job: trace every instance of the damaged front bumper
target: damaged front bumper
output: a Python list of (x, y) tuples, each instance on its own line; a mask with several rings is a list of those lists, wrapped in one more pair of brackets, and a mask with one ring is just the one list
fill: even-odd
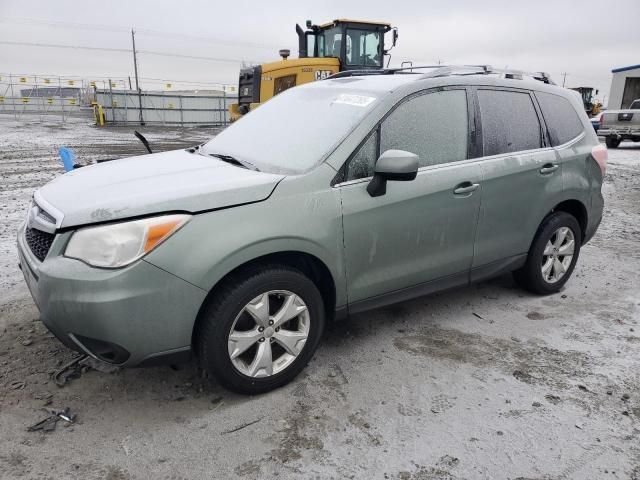
[(56, 236), (46, 257), (42, 262), (35, 257), (26, 241), (23, 226), (18, 235), (18, 247), (20, 266), (31, 294), (41, 313), (41, 320), (60, 341), (71, 348), (88, 354), (97, 359), (121, 366), (129, 366), (176, 362), (189, 357), (191, 349), (191, 339), (194, 323), (207, 292), (143, 260), (121, 269), (101, 269), (91, 267), (77, 260), (64, 257), (62, 253), (71, 233), (63, 233)]

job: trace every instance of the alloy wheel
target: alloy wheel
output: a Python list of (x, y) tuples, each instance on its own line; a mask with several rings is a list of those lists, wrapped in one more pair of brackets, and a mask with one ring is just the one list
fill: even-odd
[(232, 324), (228, 339), (228, 353), (234, 367), (241, 373), (250, 377), (268, 377), (282, 371), (292, 364), (302, 351), (308, 338), (310, 326), (310, 316), (307, 306), (300, 296), (286, 290), (273, 290), (258, 295), (245, 305)]
[(541, 269), (543, 278), (547, 283), (556, 283), (564, 276), (570, 267), (575, 250), (575, 239), (573, 231), (567, 227), (559, 227), (552, 235), (547, 243), (543, 252)]

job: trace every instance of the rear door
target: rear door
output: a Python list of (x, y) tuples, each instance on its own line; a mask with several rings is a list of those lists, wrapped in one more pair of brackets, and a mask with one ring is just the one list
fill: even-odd
[(483, 192), (471, 279), (478, 279), (522, 260), (522, 255), (527, 252), (551, 195), (562, 191), (561, 165), (554, 151), (548, 144), (541, 115), (532, 94), (527, 90), (485, 87), (478, 87), (476, 96), (481, 127), (483, 158), (481, 163)]
[[(347, 163), (345, 182), (336, 186), (340, 191), (343, 213), (345, 256), (350, 308), (352, 312), (386, 303), (391, 295), (394, 302), (417, 295), (414, 287), (425, 288), (418, 293), (427, 293), (431, 281), (444, 278), (451, 284), (467, 282), (473, 253), (473, 243), (480, 201), (480, 166), (471, 157), (469, 143), (473, 126), (465, 88), (421, 92), (406, 99), (397, 106), (368, 137)], [(400, 149), (417, 154), (420, 159), (420, 168), (415, 180), (406, 182), (388, 181), (386, 194), (373, 198), (365, 190), (372, 177), (374, 164), (380, 153), (391, 149)]]

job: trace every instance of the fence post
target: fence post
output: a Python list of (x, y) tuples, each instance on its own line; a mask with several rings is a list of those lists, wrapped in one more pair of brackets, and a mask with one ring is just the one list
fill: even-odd
[(61, 104), (62, 120), (63, 124), (65, 121), (64, 100), (64, 99), (62, 95), (62, 88), (61, 77), (58, 77), (59, 95)]
[(9, 74), (9, 81), (11, 93), (12, 102), (14, 113), (14, 118), (17, 122), (17, 113), (15, 101), (15, 97), (14, 93), (12, 76), (13, 75)]
[(180, 117), (180, 121), (181, 127), (184, 127), (184, 119), (182, 95), (181, 95), (177, 98), (179, 99)]
[(222, 122), (223, 126), (227, 126), (228, 119), (227, 116), (227, 108), (226, 89), (224, 85), (223, 87), (223, 108), (222, 117), (223, 121)]
[(111, 104), (112, 122), (114, 125), (116, 124), (115, 115), (114, 105), (113, 100), (112, 81), (110, 78), (108, 79), (109, 83), (110, 100)]

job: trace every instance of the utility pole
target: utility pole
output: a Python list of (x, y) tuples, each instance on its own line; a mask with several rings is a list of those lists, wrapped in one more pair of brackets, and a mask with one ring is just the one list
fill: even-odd
[(145, 125), (144, 118), (143, 120), (142, 103), (141, 90), (139, 84), (138, 73), (136, 52), (135, 41), (135, 33), (133, 29), (131, 30), (132, 40), (133, 55), (134, 65), (134, 69), (136, 89), (138, 93), (139, 107), (139, 113), (140, 125)]
[(563, 74), (563, 81), (562, 85), (564, 89), (565, 86), (565, 83), (567, 74), (565, 71)]

